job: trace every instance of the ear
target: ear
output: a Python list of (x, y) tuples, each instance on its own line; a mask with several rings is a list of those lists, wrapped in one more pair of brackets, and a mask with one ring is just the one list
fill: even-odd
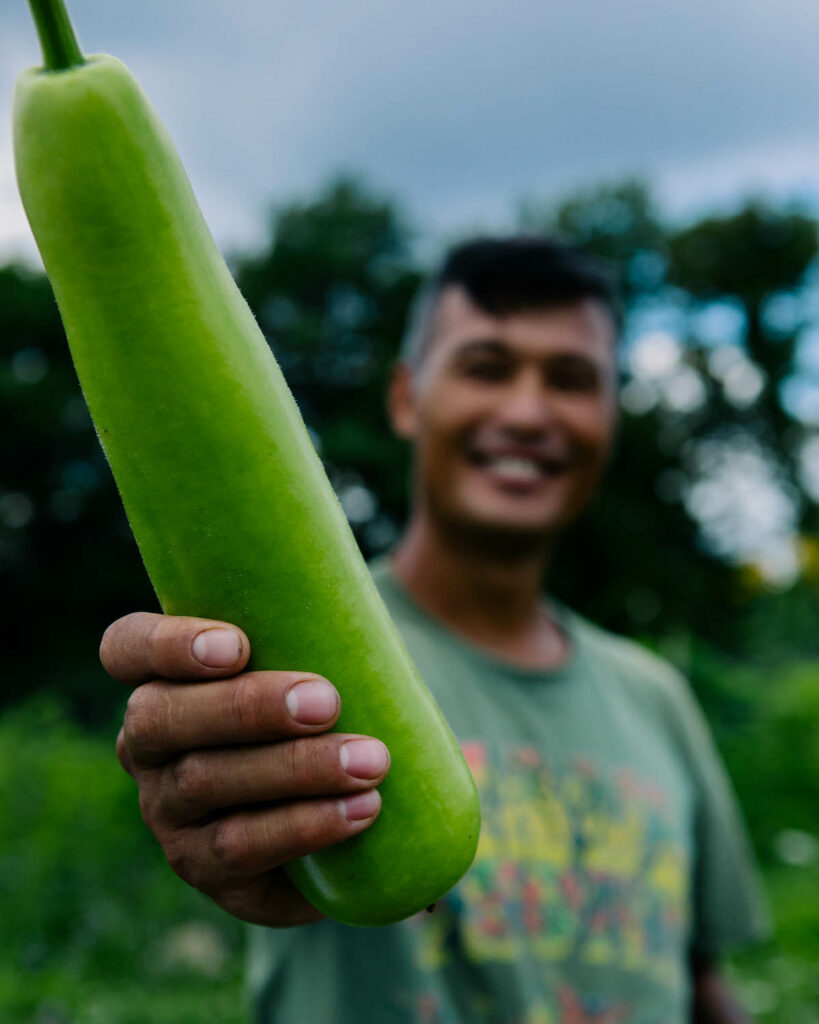
[(393, 368), (387, 395), (387, 411), (393, 431), (398, 436), (406, 440), (412, 440), (416, 437), (417, 425), (417, 414), (415, 394), (415, 384), (412, 372), (405, 363), (397, 362)]

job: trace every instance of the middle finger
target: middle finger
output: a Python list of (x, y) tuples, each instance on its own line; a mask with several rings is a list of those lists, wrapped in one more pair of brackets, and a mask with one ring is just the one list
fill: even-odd
[(174, 825), (191, 824), (221, 809), (259, 803), (352, 793), (371, 788), (383, 779), (389, 769), (389, 752), (379, 740), (354, 734), (326, 734), (258, 746), (192, 751), (169, 763), (163, 768), (159, 789), (159, 806), (163, 820)]

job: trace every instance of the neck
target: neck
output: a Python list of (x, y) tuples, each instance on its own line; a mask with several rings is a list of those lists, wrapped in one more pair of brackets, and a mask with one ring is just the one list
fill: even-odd
[(567, 639), (548, 614), (544, 602), (544, 585), (551, 554), (551, 542), (545, 538), (523, 540), (517, 537), (471, 535), (462, 528), (450, 529), (434, 520), (422, 509), (416, 509), (394, 557), (394, 567), (399, 580), (422, 607), (454, 631), (481, 647), (523, 667), (552, 668), (565, 661), (568, 654)]

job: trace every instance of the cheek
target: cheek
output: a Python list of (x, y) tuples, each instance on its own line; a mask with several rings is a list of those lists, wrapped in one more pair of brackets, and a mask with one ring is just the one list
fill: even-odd
[(442, 389), (431, 389), (425, 396), (423, 404), (419, 406), (419, 442), (425, 448), (443, 454), (455, 450), (460, 450), (465, 441), (487, 415), (486, 402), (478, 402), (473, 394), (457, 387), (450, 386)]
[(584, 451), (589, 459), (595, 462), (605, 462), (612, 447), (614, 438), (615, 416), (613, 406), (608, 402), (604, 404), (597, 403), (587, 408), (573, 410), (573, 415), (568, 418), (567, 423), (577, 446)]

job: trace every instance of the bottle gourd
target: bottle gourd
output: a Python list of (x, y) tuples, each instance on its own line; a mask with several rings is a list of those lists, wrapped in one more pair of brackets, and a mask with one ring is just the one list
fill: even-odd
[(165, 613), (222, 619), (242, 626), (251, 640), (253, 669), (307, 669), (331, 679), (342, 697), (342, 711), (337, 730), (380, 737), (391, 751), (392, 769), (381, 786), (382, 812), (370, 828), (345, 842), (291, 863), (286, 869), (303, 894), (324, 913), (346, 923), (375, 926), (404, 918), (434, 902), (456, 882), (473, 860), (480, 823), (475, 785), (453, 735), (414, 666), (372, 582), (288, 387), (205, 224), (175, 148), (135, 79), (122, 63), (109, 55), (82, 56), (61, 0), (30, 0), (46, 64), (23, 72), (17, 81), (14, 111), (15, 160), (21, 196), (59, 306), (80, 383), (152, 583)]

